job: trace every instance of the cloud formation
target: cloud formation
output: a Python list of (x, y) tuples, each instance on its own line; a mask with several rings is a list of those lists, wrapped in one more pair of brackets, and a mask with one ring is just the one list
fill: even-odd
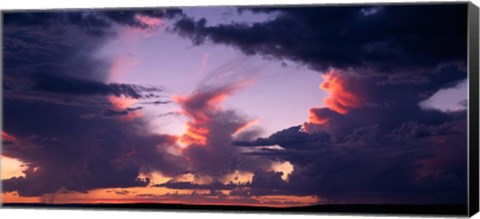
[(186, 96), (177, 96), (173, 97), (174, 101), (182, 107), (182, 114), (188, 117), (189, 121), (186, 124), (186, 133), (179, 137), (179, 143), (183, 146), (182, 153), (186, 156), (190, 163), (193, 173), (210, 177), (217, 179), (235, 170), (234, 160), (238, 153), (238, 148), (232, 147), (233, 134), (245, 127), (250, 122), (233, 110), (227, 110), (222, 108), (220, 104), (229, 96), (239, 89), (246, 86), (245, 82), (240, 81), (216, 87), (203, 87)]
[[(435, 66), (446, 61), (464, 61), (466, 57), (466, 40), (463, 36), (466, 32), (465, 18), (467, 6), (458, 4), (434, 5), (360, 6), (289, 8), (279, 7), (243, 8), (239, 10), (249, 10), (258, 13), (277, 13), (278, 15), (272, 20), (252, 24), (236, 23), (213, 26), (208, 26), (208, 20), (204, 19), (196, 20), (187, 17), (178, 21), (176, 25), (176, 31), (182, 36), (189, 38), (196, 44), (211, 42), (233, 46), (248, 55), (256, 54), (282, 59), (297, 61), (308, 65), (315, 69), (323, 71), (330, 67), (334, 67), (343, 69), (351, 67), (360, 69), (365, 68), (372, 68), (379, 72), (395, 72)], [(448, 17), (442, 16), (449, 13)]]
[[(466, 79), (466, 6), (461, 4), (440, 5), (319, 7), (297, 8), (240, 8), (239, 13), (246, 10), (254, 13), (276, 15), (264, 22), (209, 25), (207, 19), (194, 20), (179, 10), (99, 11), (12, 13), (5, 13), (4, 56), (4, 106), (3, 155), (17, 159), (26, 165), (25, 175), (2, 180), (5, 192), (16, 192), (21, 196), (35, 196), (67, 190), (85, 192), (100, 188), (146, 187), (153, 182), (147, 176), (157, 173), (168, 179), (154, 186), (183, 190), (210, 190), (204, 198), (225, 198), (224, 190), (237, 197), (245, 197), (245, 203), (253, 201), (249, 197), (274, 195), (313, 196), (334, 203), (466, 203), (466, 162), (467, 110), (445, 111), (423, 108), (419, 105), (440, 90), (454, 87)], [(323, 80), (318, 91), (327, 93), (325, 99), (314, 102), (304, 110), (306, 122), (288, 127), (279, 127), (276, 133), (264, 136), (255, 130), (243, 131), (257, 120), (222, 105), (226, 99), (242, 89), (248, 89), (248, 78), (261, 68), (250, 69), (245, 73), (233, 70), (238, 63), (248, 65), (247, 59), (228, 62), (205, 77), (198, 87), (189, 94), (173, 96), (172, 101), (161, 99), (162, 88), (135, 84), (108, 82), (111, 62), (94, 56), (97, 49), (114, 37), (119, 29), (151, 30), (164, 25), (167, 19), (176, 25), (168, 32), (189, 39), (196, 45), (210, 43), (230, 46), (249, 56), (257, 55), (269, 59), (293, 61), (316, 71)], [(184, 133), (176, 136), (151, 131), (139, 105), (161, 107), (171, 103), (177, 105), (181, 110), (157, 115), (162, 118), (167, 115), (179, 115), (186, 118)], [(289, 163), (289, 171), (272, 167), (279, 163)], [(144, 193), (137, 197), (164, 199), (153, 194)], [(194, 193), (190, 196), (177, 196), (181, 200), (202, 196)], [(178, 179), (187, 174), (194, 179), (187, 182)], [(285, 98), (273, 92), (272, 98)], [(249, 177), (240, 180), (239, 172)]]
[[(209, 42), (231, 45), (248, 55), (258, 55), (296, 61), (319, 71), (325, 81), (319, 87), (328, 93), (322, 105), (308, 109), (308, 121), (301, 126), (295, 126), (252, 141), (235, 141), (233, 145), (256, 149), (243, 154), (250, 156), (287, 161), (295, 166), (288, 182), (277, 181), (269, 183), (270, 187), (294, 191), (298, 194), (315, 194), (332, 202), (376, 203), (466, 203), (465, 146), (458, 149), (457, 145), (466, 145), (466, 111), (450, 112), (422, 109), (419, 104), (441, 89), (454, 87), (466, 78), (465, 63), (465, 39), (459, 39), (451, 44), (456, 49), (437, 52), (433, 45), (440, 45), (449, 41), (445, 35), (438, 37), (431, 35), (445, 28), (457, 33), (452, 38), (465, 36), (465, 6), (452, 7), (454, 19), (446, 21), (437, 20), (434, 27), (425, 32), (423, 26), (432, 21), (420, 9), (436, 14), (444, 13), (447, 7), (421, 6), (408, 7), (400, 6), (370, 8), (364, 7), (293, 9), (277, 8), (245, 9), (260, 13), (281, 12), (275, 20), (251, 25), (237, 24), (213, 26), (206, 26), (207, 21), (192, 21), (187, 18), (177, 22), (177, 32), (198, 44)], [(408, 19), (418, 20), (407, 26), (403, 23), (391, 23), (392, 17), (402, 18), (408, 14)], [(278, 34), (288, 29), (303, 33), (297, 39), (291, 34)], [(384, 29), (387, 25), (400, 32), (392, 35)], [(401, 32), (407, 32), (418, 37), (413, 41)], [(448, 158), (447, 153), (456, 154)], [(449, 142), (454, 139), (460, 143)], [(414, 48), (417, 43), (423, 44)]]
[[(302, 126), (292, 127), (278, 132), (266, 138), (258, 138), (253, 141), (237, 141), (232, 144), (242, 147), (257, 148), (253, 151), (244, 155), (289, 161), (296, 169), (290, 174), (288, 182), (269, 183), (270, 188), (277, 188), (288, 191), (294, 191), (298, 194), (315, 194), (332, 202), (389, 203), (466, 203), (466, 161), (466, 111), (446, 112), (432, 110), (424, 111), (418, 104), (418, 95), (410, 95), (409, 99), (391, 100), (390, 105), (382, 106), (365, 104), (365, 105), (342, 114), (328, 108), (314, 108), (309, 111), (316, 116), (329, 119), (324, 123), (306, 123)], [(362, 97), (367, 103), (373, 100), (377, 101), (381, 98), (388, 100), (389, 96), (379, 95), (378, 90), (384, 90), (386, 95), (390, 92), (403, 92), (393, 88), (387, 89), (378, 85), (374, 91), (362, 92)], [(350, 83), (356, 83), (361, 88), (369, 87), (373, 80), (349, 78)], [(268, 146), (277, 146), (281, 149), (269, 150)], [(331, 99), (336, 96), (326, 96)]]
[(129, 120), (113, 119), (110, 117), (136, 113), (141, 109), (133, 105), (141, 99), (150, 99), (163, 90), (157, 87), (107, 82), (108, 78), (109, 61), (98, 58), (95, 53), (99, 47), (115, 36), (115, 26), (125, 26), (139, 28), (147, 28), (148, 24), (145, 19), (149, 17), (154, 18), (169, 19), (182, 12), (177, 10), (152, 10), (148, 11), (114, 11), (36, 12), (29, 13), (9, 12), (4, 14), (4, 53), (5, 57), (4, 74), (6, 85), (4, 89), (4, 140), (13, 144), (3, 144), (2, 155), (17, 159), (27, 166), (23, 176), (2, 180), (4, 192), (16, 192), (21, 196), (38, 196), (64, 190), (83, 192), (99, 188), (148, 186), (150, 178), (138, 178), (142, 172), (156, 171), (168, 176), (177, 175), (186, 171), (183, 158), (170, 153), (169, 148), (175, 145), (176, 138), (172, 136), (150, 133), (142, 119)]

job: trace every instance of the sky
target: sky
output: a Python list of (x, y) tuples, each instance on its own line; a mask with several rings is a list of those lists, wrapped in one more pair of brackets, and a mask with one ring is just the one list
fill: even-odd
[(2, 199), (4, 203), (165, 203), (266, 206), (282, 207), (336, 204), (467, 204), (467, 42), (467, 4), (437, 4), (433, 5), (384, 5), (305, 7), (198, 7), (121, 10), (66, 10), (35, 12), (7, 11), (3, 16), (3, 118), (1, 167)]

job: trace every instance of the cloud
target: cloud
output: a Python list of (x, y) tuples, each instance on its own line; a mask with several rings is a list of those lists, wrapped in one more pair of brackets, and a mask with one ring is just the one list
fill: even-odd
[(118, 191), (113, 191), (116, 193), (114, 194), (122, 195), (126, 195), (130, 193), (128, 190), (122, 190)]
[(107, 117), (111, 117), (118, 116), (128, 115), (128, 111), (127, 110), (119, 111), (114, 110), (110, 109), (105, 109), (107, 110), (103, 111), (103, 115)]
[[(121, 121), (98, 118), (87, 120), (71, 116), (80, 114), (84, 109), (71, 106), (49, 105), (41, 107), (37, 104), (28, 103), (12, 105), (12, 101), (7, 101), (6, 112), (14, 112), (11, 110), (20, 109), (17, 113), (9, 113), (9, 119), (5, 120), (5, 127), (21, 139), (20, 143), (12, 147), (3, 147), (3, 155), (14, 157), (27, 164), (28, 170), (25, 177), (20, 177), (3, 180), (3, 188), (7, 191), (17, 191), (20, 196), (35, 196), (47, 193), (51, 193), (62, 188), (74, 191), (86, 192), (91, 189), (117, 187), (147, 186), (150, 180), (138, 178), (141, 172), (157, 171), (167, 176), (172, 176), (180, 174), (186, 171), (185, 161), (180, 157), (170, 154), (169, 149), (176, 141), (176, 137), (151, 134), (139, 127), (145, 127), (142, 121)], [(41, 136), (63, 136), (57, 141), (43, 141), (39, 138), (27, 138), (33, 130)], [(32, 108), (46, 117), (34, 119), (35, 114), (29, 113), (24, 114), (25, 107)], [(72, 118), (67, 122), (60, 120), (54, 120), (58, 118)], [(50, 124), (47, 128), (44, 124)]]
[(331, 118), (339, 117), (341, 115), (335, 111), (331, 110), (330, 108), (322, 107), (315, 107), (309, 109), (309, 116), (308, 118), (309, 124), (304, 124), (304, 127), (307, 131), (310, 124), (317, 125), (323, 125), (328, 123)]
[(94, 11), (88, 10), (83, 10), (63, 12), (62, 11), (52, 12), (35, 12), (25, 13), (11, 12), (5, 13), (5, 25), (22, 27), (35, 26), (49, 29), (50, 28), (65, 25), (70, 25), (80, 29), (90, 35), (103, 37), (104, 35), (114, 34), (113, 26), (118, 25), (134, 28), (147, 29), (160, 24), (161, 19), (170, 19), (182, 15), (182, 11), (178, 9), (145, 9), (141, 10), (98, 10)]
[(171, 19), (175, 17), (183, 14), (181, 9), (156, 9), (152, 10), (147, 10), (125, 11), (120, 11), (114, 10), (99, 12), (109, 19), (114, 22), (121, 24), (139, 28), (149, 28), (160, 24), (163, 18), (167, 19)]
[(378, 136), (380, 132), (378, 124), (374, 124), (369, 126), (359, 128), (354, 130), (352, 134), (345, 137), (345, 140), (349, 143), (368, 143), (375, 142), (378, 140)]
[(73, 95), (82, 95), (86, 96), (93, 95), (101, 95), (105, 96), (109, 95), (130, 97), (138, 99), (142, 97), (141, 92), (161, 91), (161, 88), (149, 88), (142, 86), (129, 84), (105, 83), (81, 78), (67, 77), (61, 75), (45, 74), (36, 74), (32, 77), (35, 81), (32, 89), (39, 91), (58, 93), (63, 93)]
[(330, 137), (328, 134), (324, 133), (316, 135), (309, 135), (308, 133), (301, 131), (302, 126), (295, 126), (275, 133), (267, 138), (258, 138), (253, 141), (236, 141), (231, 144), (241, 147), (254, 147), (269, 146), (278, 145), (284, 148), (295, 150), (303, 150), (309, 148), (308, 144), (314, 142), (320, 144), (326, 144), (330, 143)]
[(452, 126), (452, 122), (446, 122), (442, 124), (438, 125), (432, 125), (420, 124), (414, 121), (410, 121), (402, 124), (398, 129), (394, 129), (391, 136), (398, 139), (413, 138), (423, 138), (435, 136), (443, 136), (460, 134), (462, 133), (454, 129), (459, 127)]
[(160, 105), (172, 103), (172, 101), (153, 101), (151, 102), (141, 102), (141, 104), (152, 105)]
[[(98, 48), (114, 37), (117, 25), (140, 28), (148, 28), (139, 21), (135, 21), (135, 15), (169, 19), (177, 12), (168, 11), (143, 11), (135, 12), (115, 10), (111, 11), (43, 12), (23, 13), (9, 12), (4, 15), (4, 77), (8, 85), (4, 92), (4, 132), (16, 138), (15, 144), (2, 145), (2, 155), (17, 159), (26, 165), (25, 176), (1, 180), (5, 192), (17, 192), (21, 196), (36, 196), (64, 191), (86, 192), (99, 188), (120, 188), (146, 186), (151, 182), (148, 178), (140, 178), (141, 173), (158, 172), (166, 176), (174, 176), (184, 173), (187, 169), (184, 158), (172, 153), (177, 137), (155, 133), (147, 129), (147, 123), (141, 119), (129, 120), (111, 119), (96, 115), (106, 114), (108, 116), (139, 113), (140, 108), (134, 105), (138, 100), (151, 98), (163, 89), (156, 87), (130, 84), (108, 83), (110, 63), (95, 55)], [(47, 136), (49, 140), (39, 137), (31, 136)]]
[[(353, 107), (342, 113), (335, 111), (337, 106), (324, 102), (325, 107), (314, 107), (308, 110), (310, 114), (309, 122), (280, 131), (269, 136), (248, 141), (235, 141), (234, 145), (251, 149), (243, 155), (281, 161), (287, 161), (293, 165), (294, 171), (289, 174), (288, 183), (271, 175), (269, 189), (257, 189), (257, 194), (279, 191), (284, 194), (294, 194), (298, 195), (313, 194), (326, 199), (331, 203), (394, 203), (398, 204), (415, 203), (466, 203), (466, 197), (466, 155), (466, 136), (467, 132), (466, 111), (450, 112), (423, 109), (417, 104), (443, 87), (454, 86), (465, 73), (460, 68), (453, 66), (446, 66), (437, 69), (429, 74), (438, 76), (430, 79), (428, 83), (413, 84), (379, 85), (376, 78), (358, 76), (351, 72), (338, 71), (342, 76), (341, 82), (348, 92), (360, 96), (362, 103)], [(331, 101), (346, 102), (341, 95), (333, 95), (325, 97)], [(311, 121), (325, 119), (324, 123), (315, 123)], [(276, 149), (268, 148), (271, 146), (280, 147)]]
[[(455, 145), (463, 145), (440, 139), (455, 139), (459, 142), (466, 138), (466, 123), (462, 122), (462, 113), (449, 113), (422, 109), (417, 105), (441, 89), (453, 87), (466, 78), (466, 5), (412, 5), (408, 6), (292, 8), (245, 8), (258, 13), (278, 13), (276, 18), (265, 22), (253, 24), (232, 23), (213, 26), (205, 19), (196, 20), (186, 17), (177, 21), (175, 31), (181, 36), (191, 40), (196, 45), (207, 43), (222, 44), (238, 49), (245, 54), (293, 61), (307, 66), (325, 75), (324, 89), (330, 93), (323, 106), (319, 103), (306, 111), (309, 120), (301, 127), (291, 128), (251, 141), (235, 141), (233, 145), (252, 148), (243, 155), (288, 161), (295, 167), (287, 183), (278, 179), (262, 192), (271, 192), (277, 189), (294, 191), (298, 194), (315, 194), (336, 203), (466, 203), (466, 180), (464, 147), (453, 149)], [(445, 130), (441, 124), (459, 124), (451, 130)], [(404, 123), (414, 121), (409, 130)], [(402, 136), (392, 135), (393, 132), (407, 134)], [(444, 151), (456, 155), (449, 158)], [(278, 145), (282, 150), (267, 147)], [(338, 72), (334, 75), (330, 72), (332, 68)], [(453, 17), (444, 17), (445, 12)], [(437, 142), (446, 142), (443, 147)]]
[(182, 152), (190, 162), (193, 174), (204, 175), (215, 178), (219, 178), (235, 170), (234, 161), (238, 153), (238, 149), (230, 145), (234, 138), (231, 136), (250, 122), (234, 111), (223, 109), (220, 105), (222, 101), (239, 89), (245, 86), (244, 82), (233, 82), (233, 83), (216, 87), (202, 87), (195, 91), (190, 95), (173, 97), (174, 101), (182, 107), (181, 113), (189, 119), (186, 124), (186, 131), (178, 140), (183, 147)]
[(324, 104), (330, 109), (340, 114), (345, 114), (351, 109), (360, 107), (362, 103), (358, 95), (348, 90), (344, 77), (341, 73), (334, 69), (332, 69), (323, 75), (323, 81), (320, 85), (320, 88), (328, 92), (329, 96), (324, 99)]
[(288, 186), (286, 182), (283, 178), (283, 173), (276, 171), (270, 171), (258, 170), (253, 174), (252, 182), (240, 183), (235, 184), (231, 182), (226, 184), (216, 181), (206, 184), (197, 184), (189, 182), (180, 182), (170, 181), (166, 183), (154, 185), (160, 187), (164, 187), (172, 189), (206, 190), (214, 191), (225, 190), (231, 190), (231, 194), (242, 196), (253, 196), (276, 195), (282, 195), (297, 194), (293, 191), (288, 191)]
[[(138, 127), (145, 127), (139, 120), (128, 122), (96, 118), (85, 120), (77, 116), (90, 110), (71, 106), (37, 104), (39, 103), (19, 103), (15, 101), (6, 101), (5, 109), (9, 116), (5, 121), (5, 127), (21, 141), (13, 147), (3, 147), (3, 155), (14, 157), (26, 163), (30, 172), (23, 178), (8, 179), (3, 182), (5, 191), (18, 191), (21, 196), (33, 196), (52, 192), (63, 187), (69, 190), (82, 191), (98, 188), (140, 186), (148, 185), (148, 180), (138, 179), (140, 172), (154, 170), (170, 176), (185, 171), (181, 158), (170, 154), (168, 150), (169, 146), (174, 144), (176, 137), (152, 135)], [(29, 138), (32, 132), (40, 136), (62, 136), (58, 141), (43, 141), (39, 138)], [(36, 113), (27, 112), (26, 110), (34, 108)], [(58, 120), (54, 118), (70, 118), (68, 122), (62, 119)], [(38, 112), (43, 117), (36, 117)]]
[[(257, 54), (263, 56), (296, 61), (307, 65), (315, 69), (322, 71), (332, 67), (344, 69), (351, 67), (358, 69), (366, 68), (381, 72), (397, 73), (418, 68), (430, 68), (447, 61), (464, 61), (466, 57), (466, 5), (450, 4), (443, 5), (416, 5), (364, 7), (360, 6), (340, 7), (298, 7), (292, 8), (278, 7), (242, 8), (242, 10), (250, 10), (256, 13), (275, 13), (279, 14), (273, 19), (262, 23), (247, 24), (236, 22), (214, 26), (208, 26), (206, 19), (193, 20), (192, 18), (185, 17), (177, 21), (175, 31), (182, 36), (192, 40), (195, 45), (209, 42), (228, 45), (236, 48), (248, 55)], [(442, 16), (446, 13), (450, 14), (449, 18)]]
[(329, 93), (323, 100), (324, 107), (313, 107), (308, 110), (309, 115), (308, 118), (308, 122), (303, 123), (303, 129), (308, 133), (330, 130), (331, 128), (331, 121), (344, 115), (355, 109), (361, 108), (364, 105), (365, 101), (361, 95), (364, 90), (355, 90), (355, 86), (350, 86), (355, 79), (344, 72), (333, 68), (330, 69), (330, 70), (322, 75), (324, 81), (320, 84), (319, 88)]
[[(216, 189), (231, 189), (233, 194), (255, 195), (312, 195), (325, 198), (333, 203), (466, 203), (466, 146), (466, 111), (448, 112), (421, 108), (419, 104), (440, 90), (455, 86), (466, 78), (466, 7), (462, 5), (419, 5), (411, 6), (292, 8), (268, 8), (246, 9), (258, 13), (276, 13), (276, 18), (252, 25), (237, 23), (208, 26), (205, 19), (196, 20), (186, 17), (179, 18), (174, 31), (198, 44), (210, 42), (232, 46), (247, 54), (289, 60), (303, 64), (323, 74), (324, 81), (319, 87), (329, 93), (324, 102), (312, 103), (311, 109), (305, 109), (306, 123), (284, 128), (269, 136), (258, 137), (261, 132), (237, 133), (254, 120), (222, 106), (223, 101), (246, 86), (240, 74), (231, 75), (234, 80), (221, 84), (205, 82), (190, 94), (173, 97), (174, 102), (181, 107), (180, 114), (187, 118), (184, 135), (176, 136), (151, 133), (144, 119), (126, 120), (105, 118), (111, 116), (127, 116), (140, 111), (136, 104), (165, 104), (170, 102), (154, 100), (162, 90), (139, 85), (107, 83), (110, 64), (93, 56), (94, 51), (115, 35), (115, 27), (149, 28), (160, 20), (176, 17), (180, 12), (127, 12), (117, 11), (101, 12), (9, 14), (5, 16), (5, 70), (4, 131), (17, 140), (8, 139), (3, 149), (4, 155), (18, 159), (27, 165), (25, 176), (2, 180), (5, 191), (16, 191), (22, 196), (34, 196), (64, 190), (84, 192), (98, 188), (146, 186), (152, 182), (147, 178), (138, 178), (145, 173), (157, 172), (173, 178), (186, 173), (207, 179), (205, 184), (170, 181), (159, 186), (181, 189), (211, 189), (214, 197)], [(221, 183), (224, 177), (236, 171), (253, 173), (251, 182), (239, 185)], [(233, 60), (207, 76), (206, 80), (225, 76), (224, 69), (236, 67), (238, 60)], [(283, 173), (270, 169), (273, 162), (292, 164), (287, 181)], [(61, 136), (55, 141), (44, 141), (33, 136)], [(157, 199), (155, 195), (143, 194)]]
[(137, 107), (133, 108), (127, 108), (124, 110), (118, 110), (108, 109), (104, 110), (102, 114), (107, 117), (125, 116), (129, 114), (130, 112), (134, 112), (143, 109), (142, 107)]
[[(5, 131), (17, 137), (21, 143), (4, 147), (3, 153), (26, 163), (29, 173), (24, 177), (7, 179), (3, 181), (5, 191), (16, 191), (21, 196), (34, 196), (51, 193), (61, 190), (84, 192), (97, 188), (147, 186), (151, 180), (138, 177), (155, 171), (167, 177), (174, 177), (189, 172), (222, 178), (222, 174), (228, 173), (235, 167), (228, 167), (229, 163), (235, 163), (235, 148), (230, 145), (231, 134), (248, 123), (233, 111), (218, 109), (221, 100), (245, 84), (241, 82), (216, 89), (201, 88), (198, 92), (179, 100), (185, 112), (183, 114), (190, 118), (192, 127), (205, 127), (213, 129), (212, 133), (206, 136), (211, 148), (199, 148), (197, 143), (184, 150), (182, 154), (178, 154), (178, 137), (153, 133), (147, 129), (147, 121), (137, 116), (141, 109), (137, 104), (148, 103), (163, 105), (172, 101), (152, 100), (158, 98), (162, 88), (130, 84), (108, 83), (110, 63), (95, 56), (95, 51), (115, 36), (113, 27), (118, 24), (137, 27), (137, 13), (116, 11), (111, 13), (96, 12), (28, 14), (10, 14), (6, 17), (5, 38), (5, 78), (9, 85), (5, 92), (4, 112), (9, 117), (5, 121)], [(40, 136), (61, 136), (59, 141), (42, 141), (36, 138), (28, 138), (34, 134)], [(207, 121), (201, 120), (202, 115), (212, 119)], [(145, 17), (141, 17), (142, 22), (148, 22)]]
[[(87, 22), (83, 23), (76, 19), (66, 19), (66, 15), (75, 17), (77, 13), (82, 14), (78, 19), (87, 19), (91, 16), (96, 16), (94, 12), (74, 12), (70, 13), (56, 12), (39, 12), (37, 13), (6, 13), (5, 18), (4, 38), (5, 72), (4, 77), (8, 85), (4, 93), (5, 98), (73, 105), (108, 105), (109, 103), (102, 98), (90, 97), (98, 95), (104, 95), (126, 96), (136, 98), (146, 97), (152, 93), (160, 92), (162, 88), (129, 84), (111, 83), (106, 83), (109, 76), (108, 71), (110, 64), (107, 60), (98, 59), (95, 54), (98, 48), (116, 35), (105, 35), (99, 36), (89, 34), (87, 28), (91, 25), (100, 25), (95, 22)], [(109, 27), (104, 30), (114, 31), (114, 27)], [(41, 25), (48, 22), (48, 28)]]
[[(466, 124), (462, 116), (452, 115), (446, 120), (451, 122), (437, 124), (434, 120), (430, 120), (427, 125), (418, 122), (404, 123), (397, 123), (396, 128), (388, 128), (393, 121), (386, 120), (382, 121), (377, 120), (359, 124), (351, 123), (352, 119), (368, 117), (372, 112), (365, 112), (361, 114), (351, 115), (346, 118), (340, 116), (330, 121), (338, 127), (328, 132), (323, 131), (308, 133), (299, 127), (285, 131), (279, 132), (267, 138), (262, 138), (249, 142), (238, 142), (234, 144), (249, 146), (278, 145), (283, 150), (265, 150), (262, 146), (244, 155), (289, 161), (294, 167), (294, 171), (289, 175), (289, 181), (270, 185), (270, 191), (277, 189), (292, 191), (296, 194), (314, 194), (320, 197), (324, 197), (332, 203), (346, 202), (351, 203), (395, 203), (399, 204), (412, 203), (466, 203), (466, 173), (464, 172), (466, 155), (466, 147), (458, 147), (458, 145), (466, 145)], [(280, 132), (283, 136), (281, 140), (272, 141), (269, 139), (277, 139)]]
[(220, 182), (213, 182), (209, 184), (194, 184), (190, 182), (165, 182), (167, 183), (159, 184), (158, 184), (154, 186), (160, 187), (164, 187), (172, 189), (190, 189), (197, 190), (195, 189), (214, 190), (230, 190), (239, 187), (241, 187), (241, 185), (231, 184), (224, 184)]

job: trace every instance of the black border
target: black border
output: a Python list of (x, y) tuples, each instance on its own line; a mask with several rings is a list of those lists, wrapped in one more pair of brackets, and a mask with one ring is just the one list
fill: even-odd
[(468, 13), (468, 60), (469, 98), (469, 144), (468, 157), (469, 161), (468, 166), (469, 170), (468, 201), (469, 204), (468, 215), (472, 216), (479, 211), (479, 134), (479, 8), (471, 2), (469, 2)]
[[(146, 203), (142, 204), (44, 204), (38, 203), (34, 204), (12, 203), (0, 203), (0, 208), (29, 209), (72, 210), (77, 210), (154, 211), (170, 211), (183, 210), (187, 212), (210, 212), (249, 213), (304, 214), (369, 215), (376, 215), (443, 216), (472, 216), (479, 211), (479, 191), (480, 187), (479, 178), (479, 63), (479, 8), (470, 1), (446, 1), (444, 2), (384, 2), (362, 3), (328, 3), (292, 5), (271, 4), (261, 5), (228, 5), (234, 7), (266, 7), (270, 6), (283, 7), (320, 7), (337, 6), (341, 7), (350, 6), (385, 5), (422, 5), (465, 4), (468, 8), (468, 75), (469, 85), (468, 120), (469, 135), (468, 158), (468, 205), (342, 205), (322, 205), (303, 207), (277, 208), (273, 207), (233, 206), (227, 205), (201, 205), (167, 204)], [(3, 34), (3, 16), (5, 12), (32, 11), (47, 11), (102, 10), (146, 10), (159, 7), (128, 7), (124, 8), (92, 8), (46, 9), (0, 10), (0, 18), (1, 28)], [(223, 5), (206, 5), (194, 7), (220, 7)], [(171, 8), (176, 6), (158, 6), (165, 8)], [(0, 90), (0, 95), (3, 100), (3, 95)], [(3, 114), (3, 108), (0, 102), (0, 106)], [(3, 68), (0, 78), (3, 74)]]

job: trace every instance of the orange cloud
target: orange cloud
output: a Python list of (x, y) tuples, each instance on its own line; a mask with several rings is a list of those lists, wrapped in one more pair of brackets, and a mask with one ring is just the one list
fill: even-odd
[(330, 109), (342, 115), (347, 113), (351, 109), (359, 107), (361, 103), (360, 98), (354, 93), (348, 90), (346, 86), (346, 81), (345, 77), (341, 75), (341, 73), (337, 70), (333, 69), (324, 74), (323, 77), (324, 81), (320, 84), (320, 88), (330, 93), (330, 95), (324, 99), (324, 104)]
[(195, 124), (195, 122), (188, 122), (185, 124), (186, 128), (186, 132), (178, 138), (178, 141), (180, 145), (184, 146), (192, 144), (199, 145), (205, 145), (207, 142), (207, 136), (210, 132), (208, 128), (202, 127), (199, 126), (199, 124)]
[(347, 113), (352, 109), (360, 107), (362, 102), (360, 97), (355, 93), (348, 89), (347, 78), (340, 71), (335, 69), (331, 69), (321, 77), (325, 80), (320, 84), (319, 88), (329, 93), (329, 95), (323, 100), (325, 107), (316, 107), (309, 109), (308, 122), (304, 123), (303, 127), (307, 132), (315, 130), (315, 125), (326, 125), (329, 121), (331, 117), (333, 112), (343, 115)]
[[(115, 96), (109, 96), (109, 100), (115, 109), (120, 110), (126, 110), (126, 109), (131, 107), (139, 101), (138, 99), (130, 97), (122, 96), (119, 97)], [(127, 114), (125, 115), (119, 116), (120, 119), (124, 121), (130, 121), (136, 118), (138, 118), (144, 116), (143, 112), (139, 110), (134, 110), (136, 111), (131, 111)]]
[(198, 183), (198, 179), (205, 178), (220, 181), (228, 174), (234, 171), (230, 164), (238, 153), (239, 148), (231, 145), (233, 141), (234, 135), (240, 133), (248, 127), (256, 122), (244, 118), (233, 110), (223, 109), (221, 103), (239, 89), (249, 84), (248, 81), (240, 81), (217, 87), (201, 87), (189, 95), (179, 96), (173, 96), (172, 98), (181, 108), (180, 113), (188, 119), (185, 124), (185, 132), (177, 138), (178, 147), (181, 155), (189, 162), (191, 172), (195, 177), (195, 182)]
[[(173, 101), (180, 105), (182, 108), (181, 113), (191, 119), (185, 124), (186, 132), (178, 138), (178, 143), (185, 147), (188, 145), (207, 145), (209, 140), (209, 135), (211, 132), (211, 127), (214, 122), (211, 118), (215, 116), (216, 112), (220, 110), (220, 103), (222, 102), (235, 91), (248, 83), (244, 81), (236, 83), (216, 89), (208, 89), (197, 91), (190, 95), (182, 96), (172, 96)], [(232, 134), (239, 132), (249, 126), (249, 122), (244, 124), (241, 124), (236, 128)]]
[(322, 117), (316, 114), (314, 110), (316, 108), (313, 108), (309, 110), (309, 115), (308, 120), (309, 122), (314, 124), (321, 125), (326, 124), (329, 120), (329, 118), (327, 117)]
[(139, 101), (137, 100), (139, 99), (128, 97), (123, 96), (119, 97), (115, 96), (111, 96), (110, 95), (109, 100), (114, 107), (118, 109), (124, 109), (128, 108), (132, 106)]

